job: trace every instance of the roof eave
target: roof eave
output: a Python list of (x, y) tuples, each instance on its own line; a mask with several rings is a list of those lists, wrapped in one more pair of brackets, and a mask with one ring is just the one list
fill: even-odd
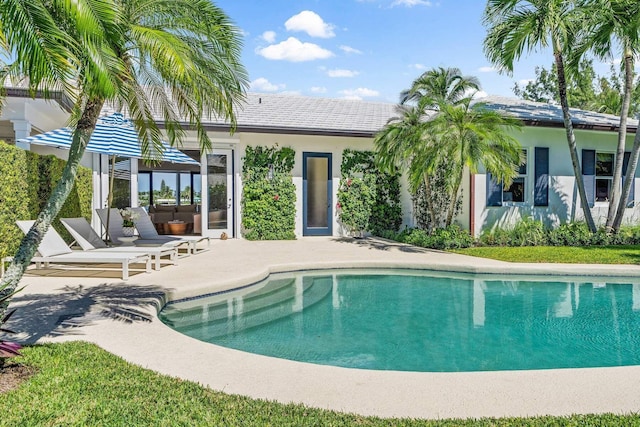
[[(574, 129), (588, 130), (605, 131), (618, 132), (619, 126), (600, 124), (595, 124), (575, 123), (574, 121), (573, 125)], [(551, 120), (525, 119), (521, 119), (523, 123), (527, 126), (549, 127), (554, 128), (563, 128), (565, 123)], [(627, 126), (627, 133), (637, 133), (637, 126)]]
[[(312, 136), (334, 136), (345, 137), (368, 138), (372, 138), (376, 135), (377, 131), (364, 131), (336, 129), (297, 128), (291, 127), (265, 126), (259, 126), (237, 125), (234, 132), (274, 134), (299, 135)], [(227, 124), (205, 124), (203, 126), (205, 130), (215, 132), (231, 132), (231, 127)], [(193, 126), (183, 122), (183, 126), (187, 129), (193, 129)], [(160, 126), (165, 127), (162, 123)]]
[(66, 112), (71, 112), (73, 108), (73, 102), (66, 95), (59, 91), (52, 91), (50, 96), (44, 96), (44, 93), (42, 91), (38, 91), (33, 95), (28, 89), (20, 88), (4, 88), (4, 96), (8, 97), (25, 98), (38, 99), (53, 100), (57, 102)]

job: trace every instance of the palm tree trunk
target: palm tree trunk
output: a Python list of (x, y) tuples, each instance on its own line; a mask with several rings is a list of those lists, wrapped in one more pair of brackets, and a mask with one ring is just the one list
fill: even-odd
[[(85, 151), (88, 142), (95, 127), (100, 112), (104, 103), (103, 99), (95, 99), (87, 102), (81, 117), (73, 134), (73, 140), (70, 148), (68, 160), (63, 171), (62, 176), (36, 220), (33, 226), (22, 240), (13, 260), (6, 271), (0, 282), (0, 297), (14, 292), (46, 232), (64, 204), (74, 185), (79, 163)], [(2, 318), (8, 306), (8, 301), (0, 306), (0, 318)]]
[(607, 231), (618, 232), (618, 228), (613, 227), (614, 221), (620, 206), (625, 207), (627, 198), (621, 198), (620, 194), (622, 171), (627, 132), (627, 118), (630, 106), (632, 90), (633, 90), (633, 57), (627, 49), (625, 52), (624, 62), (625, 70), (625, 82), (623, 98), (620, 115), (620, 122), (618, 134), (618, 142), (616, 154), (616, 160), (614, 169), (611, 195), (608, 212), (606, 225)]
[(640, 128), (636, 132), (634, 139), (634, 144), (627, 168), (627, 171), (625, 177), (625, 181), (622, 189), (621, 200), (618, 206), (618, 209), (613, 224), (613, 230), (619, 231), (626, 207), (626, 202), (628, 199), (632, 182), (635, 178), (635, 173), (640, 155)]
[(435, 228), (439, 225), (436, 223), (437, 219), (433, 205), (433, 201), (432, 194), (429, 177), (428, 178), (428, 173), (424, 172), (423, 175), (423, 179), (425, 187), (425, 202), (427, 206), (427, 210), (429, 214), (430, 219), (430, 223), (427, 230), (429, 233)]
[(588, 202), (578, 156), (576, 141), (569, 110), (566, 88), (566, 81), (563, 58), (561, 50), (555, 47), (554, 52), (555, 61), (557, 69), (558, 86), (559, 94), (563, 115), (563, 119), (566, 132), (568, 145), (577, 186), (582, 208), (586, 222), (591, 232), (594, 233), (597, 231)]
[(451, 198), (448, 209), (446, 219), (445, 228), (448, 228), (452, 223), (455, 212), (457, 201), (458, 192), (461, 184), (464, 171), (464, 167), (459, 167), (460, 171), (458, 172), (458, 176), (456, 177), (454, 186), (452, 190)]

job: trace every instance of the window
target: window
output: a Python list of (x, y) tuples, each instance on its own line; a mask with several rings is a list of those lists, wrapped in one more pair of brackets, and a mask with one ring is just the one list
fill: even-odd
[(596, 152), (596, 158), (595, 173), (596, 177), (595, 184), (595, 201), (600, 202), (607, 202), (609, 199), (611, 189), (614, 164), (614, 153), (608, 153)]
[(514, 178), (511, 185), (507, 188), (504, 188), (502, 196), (503, 202), (512, 202), (521, 203), (525, 202), (526, 188), (527, 164), (527, 150), (523, 150), (523, 156), (525, 160), (524, 164), (519, 167), (519, 173), (518, 177)]

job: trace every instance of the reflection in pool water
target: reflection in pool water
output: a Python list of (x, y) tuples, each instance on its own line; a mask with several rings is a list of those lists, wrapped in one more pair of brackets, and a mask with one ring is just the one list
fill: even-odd
[(313, 363), (365, 369), (446, 372), (640, 365), (640, 285), (628, 279), (614, 279), (607, 282), (545, 281), (551, 278), (528, 278), (524, 280), (498, 280), (489, 276), (446, 275), (404, 270), (368, 270), (364, 271), (336, 270), (293, 273), (271, 276), (268, 280), (241, 290), (167, 305), (160, 314), (162, 321), (178, 331), (203, 341), (259, 354)]

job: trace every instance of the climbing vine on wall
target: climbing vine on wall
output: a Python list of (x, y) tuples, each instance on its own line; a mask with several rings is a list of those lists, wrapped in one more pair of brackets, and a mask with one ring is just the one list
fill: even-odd
[[(338, 192), (338, 214), (340, 222), (353, 234), (369, 231), (378, 236), (385, 231), (397, 231), (402, 221), (401, 214), (399, 173), (389, 174), (381, 172), (375, 165), (375, 154), (370, 151), (363, 151), (344, 149), (342, 157), (340, 186)], [(356, 204), (356, 198), (360, 198)]]
[(295, 204), (296, 200), (295, 189), (291, 175), (295, 160), (295, 151), (288, 147), (253, 147), (247, 146), (243, 162), (242, 226), (244, 238), (251, 240), (288, 240), (295, 239)]

